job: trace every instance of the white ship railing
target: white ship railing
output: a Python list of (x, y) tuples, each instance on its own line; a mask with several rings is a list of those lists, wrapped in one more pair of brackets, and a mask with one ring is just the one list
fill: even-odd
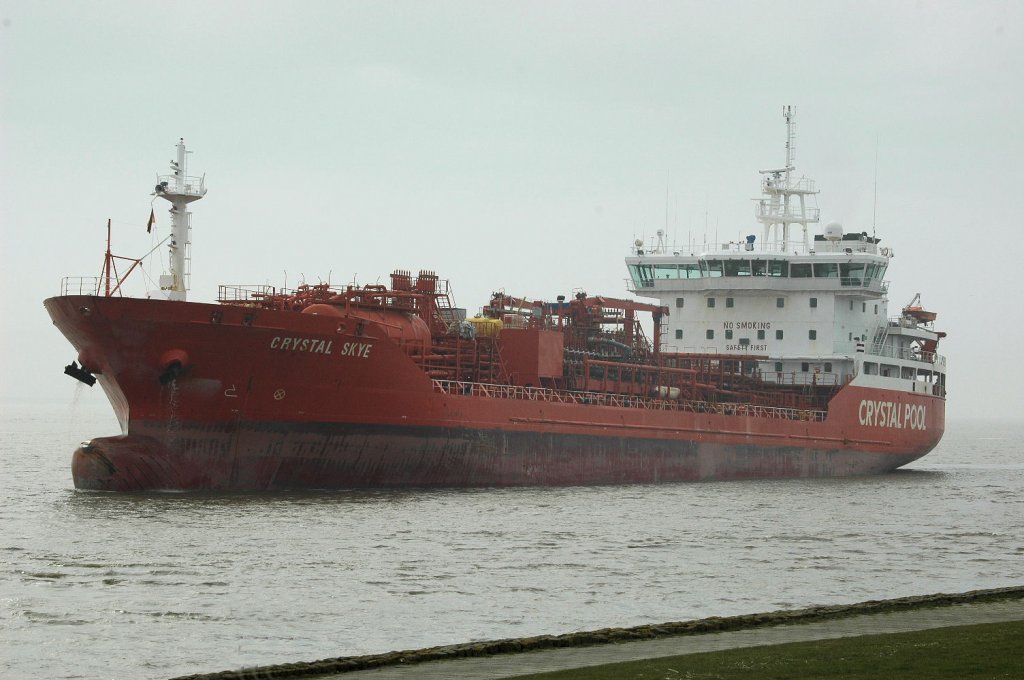
[(869, 241), (851, 240), (830, 241), (826, 240), (811, 240), (805, 243), (802, 239), (791, 239), (786, 241), (776, 238), (765, 239), (758, 237), (753, 244), (748, 244), (745, 239), (714, 241), (691, 241), (683, 243), (660, 243), (652, 242), (639, 247), (634, 244), (629, 247), (629, 256), (705, 255), (710, 256), (716, 253), (733, 252), (761, 253), (769, 255), (788, 256), (796, 255), (801, 256), (821, 254), (852, 254), (863, 253), (878, 255), (885, 255), (889, 250)]
[(99, 295), (102, 281), (101, 277), (65, 277), (61, 279), (61, 296), (76, 295)]
[(937, 353), (931, 352), (914, 351), (912, 348), (881, 347), (873, 344), (867, 354), (870, 355), (895, 359), (925, 363), (935, 363), (943, 357)]
[(715, 403), (703, 401), (668, 400), (598, 392), (561, 390), (545, 388), (490, 384), (464, 381), (433, 379), (434, 392), (450, 395), (594, 405), (653, 410), (668, 410), (701, 413), (711, 413), (791, 420), (824, 421), (828, 411), (818, 410), (808, 410), (737, 403)]
[(771, 219), (777, 222), (787, 222), (793, 224), (797, 224), (805, 222), (819, 222), (820, 209), (815, 207), (807, 207), (801, 212), (798, 207), (791, 204), (789, 213), (784, 211), (784, 207), (781, 203), (775, 204), (768, 200), (759, 200), (755, 208), (755, 217), (760, 220)]

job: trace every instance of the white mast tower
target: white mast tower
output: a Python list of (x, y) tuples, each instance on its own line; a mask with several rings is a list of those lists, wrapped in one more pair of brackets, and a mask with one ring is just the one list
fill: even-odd
[(191, 212), (186, 209), (187, 204), (200, 199), (206, 194), (205, 177), (191, 177), (186, 175), (186, 161), (188, 153), (182, 137), (177, 145), (177, 160), (172, 160), (170, 164), (172, 174), (159, 176), (153, 195), (166, 199), (171, 203), (171, 230), (169, 248), (169, 264), (170, 274), (160, 275), (160, 290), (166, 291), (167, 299), (185, 301), (189, 286), (191, 255)]
[[(803, 177), (795, 181), (791, 179), (791, 173), (795, 170), (794, 161), (795, 141), (794, 124), (795, 112), (792, 106), (783, 106), (783, 113), (787, 128), (785, 167), (758, 171), (763, 175), (762, 186), (763, 197), (759, 199), (755, 211), (756, 217), (764, 226), (764, 240), (766, 244), (771, 243), (773, 226), (776, 250), (787, 253), (790, 249), (789, 230), (791, 224), (802, 225), (803, 235), (802, 245), (806, 251), (809, 247), (807, 232), (807, 224), (819, 222), (819, 209), (815, 206), (807, 207), (806, 197), (817, 194), (813, 180)], [(798, 199), (799, 205), (795, 204), (794, 198)]]

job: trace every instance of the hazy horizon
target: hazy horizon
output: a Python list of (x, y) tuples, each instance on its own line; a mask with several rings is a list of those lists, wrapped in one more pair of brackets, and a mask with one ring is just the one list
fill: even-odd
[(782, 105), (796, 106), (796, 173), (817, 180), (823, 224), (839, 220), (849, 232), (873, 230), (897, 253), (888, 273), (891, 315), (918, 293), (948, 336), (939, 346), (949, 361), (948, 419), (1018, 419), (1024, 364), (1003, 350), (1024, 327), (1011, 278), (1021, 267), (1012, 256), (1018, 225), (1009, 200), (1024, 183), (1024, 87), (1024, 3), (795, 2), (790, 4), (671, 2), (433, 2), (175, 3), (173, 12), (158, 4), (0, 1), (0, 220), (5, 263), (1, 351), (10, 363), (0, 385), (0, 403), (105, 399), (97, 388), (76, 397), (76, 383), (61, 373), (76, 353), (49, 321), (41, 300), (58, 293), (61, 276), (98, 276), (108, 217), (114, 222), (114, 252), (138, 257), (167, 233), (166, 205), (156, 205), (157, 230), (146, 234), (154, 176), (166, 170), (180, 136), (191, 150), (189, 174), (206, 174), (207, 196), (193, 206), (192, 301), (211, 301), (219, 284), (386, 280), (392, 269), (432, 269), (452, 282), (456, 303), (474, 312), (493, 290), (549, 299), (576, 289), (626, 298), (624, 258), (633, 239), (665, 228), (676, 241), (731, 239), (759, 232), (749, 199), (759, 195), (758, 169), (778, 166), (784, 159)]

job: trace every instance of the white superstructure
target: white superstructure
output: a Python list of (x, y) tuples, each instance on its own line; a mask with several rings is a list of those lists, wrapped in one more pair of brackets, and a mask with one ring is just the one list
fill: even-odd
[(153, 195), (168, 200), (171, 204), (171, 234), (169, 240), (169, 274), (160, 275), (160, 287), (168, 299), (184, 301), (189, 287), (191, 244), (191, 212), (186, 209), (187, 204), (202, 198), (206, 194), (205, 177), (191, 177), (186, 174), (187, 153), (183, 139), (177, 145), (177, 159), (170, 162), (172, 174), (158, 176)]
[(808, 226), (819, 222), (814, 181), (793, 175), (793, 108), (783, 108), (787, 128), (786, 163), (782, 168), (762, 171), (762, 197), (755, 200), (755, 216), (764, 228), (760, 239), (753, 233), (740, 242), (705, 244), (688, 252), (668, 248), (662, 231), (651, 245), (636, 241), (626, 259), (633, 293), (658, 299), (671, 311), (661, 346), (668, 352), (736, 355), (750, 371), (759, 371), (767, 381), (801, 384), (843, 384), (848, 382), (905, 391), (944, 394), (946, 361), (934, 351), (942, 334), (932, 328), (935, 315), (909, 304), (897, 317), (889, 317), (886, 274), (893, 252), (879, 245), (881, 239), (862, 231), (846, 233), (838, 223), (827, 224), (822, 234), (808, 235)]

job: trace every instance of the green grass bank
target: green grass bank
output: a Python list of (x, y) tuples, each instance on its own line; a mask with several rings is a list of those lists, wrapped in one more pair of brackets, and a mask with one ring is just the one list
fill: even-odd
[(1024, 678), (1024, 621), (940, 628), (922, 631), (864, 636), (744, 648), (589, 667), (573, 670), (518, 676), (516, 680), (719, 680), (814, 680), (822, 678), (833, 680), (876, 680), (888, 678), (904, 680), (957, 680), (969, 678)]

